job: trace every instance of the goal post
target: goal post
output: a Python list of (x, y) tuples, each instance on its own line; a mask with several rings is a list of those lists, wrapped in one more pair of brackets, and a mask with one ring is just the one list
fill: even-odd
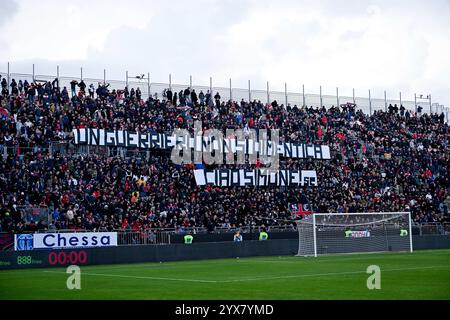
[(303, 215), (302, 219), (297, 221), (297, 227), (299, 238), (298, 256), (316, 256), (324, 254), (345, 253), (363, 253), (395, 251), (408, 251), (413, 252), (411, 215), (410, 212), (392, 212), (388, 213), (316, 213), (308, 215)]

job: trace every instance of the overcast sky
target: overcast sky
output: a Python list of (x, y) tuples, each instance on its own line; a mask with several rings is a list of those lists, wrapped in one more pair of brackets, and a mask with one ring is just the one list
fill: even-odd
[(212, 75), (215, 85), (227, 86), (230, 76), (235, 87), (247, 88), (247, 80), (251, 79), (253, 88), (265, 89), (266, 81), (270, 81), (271, 89), (283, 91), (287, 81), (289, 91), (300, 92), (301, 85), (305, 84), (306, 92), (314, 93), (322, 85), (325, 93), (334, 93), (338, 86), (342, 95), (350, 95), (354, 86), (358, 95), (367, 95), (368, 89), (372, 89), (372, 97), (382, 98), (385, 89), (390, 97), (398, 98), (398, 92), (402, 90), (404, 100), (413, 100), (414, 93), (432, 94), (433, 100), (450, 107), (450, 0), (368, 1), (364, 0), (328, 1), (201, 0), (181, 1), (100, 0), (80, 1), (50, 0), (0, 0), (0, 71), (6, 72), (7, 61), (11, 62), (11, 72), (30, 73), (32, 63), (36, 64), (36, 74), (55, 74), (59, 64), (61, 76), (77, 76), (82, 65), (85, 77), (102, 78), (104, 67), (109, 78), (124, 79), (126, 69), (133, 75), (150, 72), (152, 82), (166, 82), (171, 72), (174, 83), (189, 83), (189, 75), (193, 76), (194, 84), (207, 85)]

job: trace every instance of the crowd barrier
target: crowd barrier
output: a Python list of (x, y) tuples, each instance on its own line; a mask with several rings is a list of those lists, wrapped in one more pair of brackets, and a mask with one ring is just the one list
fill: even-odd
[[(122, 246), (162, 244), (183, 243), (185, 234), (190, 233), (194, 235), (196, 243), (201, 242), (220, 242), (233, 241), (234, 233), (239, 229), (227, 228), (217, 228), (212, 232), (202, 227), (177, 229), (171, 228), (157, 228), (140, 232), (136, 232), (120, 230), (115, 230), (118, 234), (118, 245)], [(425, 224), (417, 224), (412, 226), (412, 236), (439, 235), (450, 235), (450, 223), (427, 223)], [(282, 225), (278, 226), (271, 226), (267, 228), (271, 239), (298, 239), (298, 232), (291, 226)], [(251, 228), (245, 227), (239, 228), (244, 241), (257, 240), (262, 227), (257, 226)], [(14, 246), (14, 235), (0, 232), (0, 251), (13, 250)], [(55, 233), (78, 232), (90, 232), (89, 230), (79, 229), (81, 230), (64, 229), (59, 230), (38, 230), (37, 233), (42, 233), (51, 232)]]
[[(150, 81), (150, 74), (131, 77), (125, 72), (123, 80), (109, 79), (105, 70), (102, 78), (85, 78), (81, 67), (80, 74), (72, 77), (60, 75), (58, 66), (55, 74), (49, 75), (35, 74), (33, 65), (33, 73), (10, 73), (9, 62), (7, 72), (0, 72), (0, 76), (6, 79), (10, 83), (12, 79), (31, 82), (37, 81), (42, 83), (48, 81), (52, 82), (57, 77), (60, 88), (66, 87), (71, 95), (70, 81), (75, 80), (79, 82), (83, 80), (87, 85), (94, 84), (96, 89), (98, 84), (109, 84), (109, 89), (140, 88), (143, 100), (150, 96), (161, 99), (165, 96), (165, 91), (169, 88), (175, 93), (188, 87), (195, 89), (198, 94), (201, 90), (206, 94), (208, 90), (214, 95), (219, 92), (222, 101), (239, 101), (243, 99), (247, 101), (259, 100), (264, 103), (269, 103), (275, 100), (284, 105), (311, 106), (315, 107), (326, 106), (337, 106), (349, 103), (353, 103), (366, 114), (372, 115), (374, 111), (387, 110), (389, 105), (403, 105), (407, 110), (415, 112), (420, 105), (423, 113), (439, 113), (444, 112), (447, 122), (449, 115), (449, 108), (437, 103), (432, 103), (431, 95), (414, 95), (414, 100), (404, 100), (400, 91), (398, 95), (388, 97), (386, 90), (383, 98), (374, 98), (370, 90), (366, 91), (361, 96), (361, 92), (356, 93), (354, 89), (346, 94), (340, 93), (339, 88), (327, 88), (320, 86), (310, 93), (305, 92), (305, 85), (293, 87), (289, 91), (287, 83), (284, 84), (284, 91), (270, 90), (268, 81), (265, 90), (251, 88), (249, 79), (247, 88), (236, 88), (232, 86), (232, 79), (229, 79), (229, 87), (213, 86), (213, 78), (210, 77), (209, 85), (199, 85), (194, 83), (191, 75), (189, 83), (179, 84), (172, 83), (172, 75), (169, 75), (169, 81), (164, 83)], [(75, 87), (77, 93), (79, 88)]]
[[(262, 256), (280, 256), (295, 255), (298, 251), (298, 239), (272, 239), (267, 241), (245, 241), (238, 243), (229, 241), (223, 242), (201, 242), (188, 245), (178, 243), (163, 245), (143, 245), (77, 249), (16, 251), (0, 252), (0, 269), (14, 269), (56, 267), (65, 267), (73, 264), (81, 266), (86, 265), (115, 264), (121, 264), (151, 262), (163, 262), (189, 260), (222, 259), (228, 258)], [(413, 236), (413, 242), (414, 250), (437, 249), (450, 248), (450, 235), (427, 235), (425, 236)]]
[(250, 241), (238, 243), (230, 242), (204, 243), (196, 243), (189, 245), (182, 244), (160, 245), (147, 245), (125, 246), (80, 249), (54, 250), (42, 250), (20, 251), (0, 252), (0, 269), (36, 268), (37, 267), (62, 267), (74, 264), (81, 266), (86, 265), (138, 263), (147, 262), (163, 262), (183, 260), (192, 260), (215, 259), (257, 256), (292, 255), (297, 252), (298, 242), (296, 239), (285, 239), (283, 240), (261, 241)]

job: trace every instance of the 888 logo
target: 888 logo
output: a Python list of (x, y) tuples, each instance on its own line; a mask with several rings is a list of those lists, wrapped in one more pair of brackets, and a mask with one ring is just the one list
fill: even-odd
[(27, 265), (32, 264), (32, 257), (30, 256), (17, 256), (17, 264), (22, 265)]

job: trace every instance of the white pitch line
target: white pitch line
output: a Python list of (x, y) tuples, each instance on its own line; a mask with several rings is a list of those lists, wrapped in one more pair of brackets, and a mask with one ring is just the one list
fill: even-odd
[[(231, 264), (240, 263), (251, 263), (255, 262), (259, 263), (263, 262), (274, 263), (292, 263), (301, 264), (305, 262), (315, 261), (319, 263), (326, 262), (334, 262), (336, 261), (341, 262), (361, 260), (374, 259), (379, 258), (379, 255), (392, 255), (391, 258), (399, 258), (398, 253), (375, 252), (369, 255), (371, 257), (352, 257), (354, 254), (341, 254), (321, 256), (317, 258), (309, 257), (280, 256), (274, 260), (260, 260), (261, 257), (257, 257), (253, 260), (246, 257), (239, 259), (232, 258), (212, 260), (207, 261), (208, 264), (222, 264), (227, 263)], [(181, 261), (166, 261), (162, 263), (154, 262), (140, 262), (133, 265), (133, 269), (138, 269), (143, 268), (147, 269), (154, 268), (156, 269), (161, 268), (165, 269), (183, 267), (181, 268), (205, 266), (205, 260), (185, 260)], [(124, 269), (129, 268), (129, 265), (122, 265), (118, 264), (116, 265), (87, 265), (84, 267), (95, 267), (96, 270)], [(403, 252), (401, 257), (415, 257), (419, 252), (420, 254), (433, 253), (428, 251), (418, 251), (411, 254), (408, 252)], [(447, 251), (444, 249), (440, 250), (432, 250), (433, 252), (438, 251)], [(6, 272), (10, 270), (0, 270), (0, 272)], [(272, 257), (266, 257), (270, 259)]]
[[(172, 278), (158, 277), (136, 276), (126, 275), (108, 274), (92, 273), (88, 273), (82, 272), (82, 275), (95, 276), (116, 277), (125, 278), (144, 279), (157, 280), (178, 281), (194, 282), (211, 283), (217, 283), (218, 281), (211, 280), (193, 279), (186, 279)], [(65, 274), (65, 272), (51, 271), (44, 271), (42, 272), (50, 273), (54, 273)]]
[[(349, 255), (339, 255), (343, 259), (323, 259), (321, 258), (335, 257), (339, 256), (326, 256), (317, 258), (309, 257), (310, 259), (303, 257), (280, 257), (276, 260), (263, 260), (258, 258), (254, 259), (240, 258), (241, 259), (230, 258), (223, 260), (209, 260), (207, 264), (221, 264), (228, 263), (232, 264), (239, 263), (266, 263), (264, 262), (273, 263), (290, 263), (301, 264), (305, 262), (315, 261), (319, 263), (326, 262), (333, 262), (337, 261), (342, 262), (358, 260), (367, 260), (369, 257), (363, 257), (353, 258)], [(199, 260), (202, 262), (194, 262), (197, 260), (186, 260), (182, 261), (169, 261), (161, 263), (153, 262), (146, 263), (144, 262), (133, 265), (133, 269), (144, 268), (162, 268), (164, 269), (182, 267), (192, 267), (205, 266), (204, 260)], [(110, 265), (106, 266), (98, 265), (90, 265), (86, 267), (94, 267), (97, 269), (104, 269), (108, 270), (113, 269), (118, 269), (129, 268), (129, 265)], [(375, 259), (379, 258), (377, 252), (369, 258)]]
[[(292, 275), (269, 277), (246, 278), (242, 279), (218, 280), (188, 279), (157, 277), (138, 276), (126, 275), (111, 274), (89, 273), (82, 273), (83, 275), (112, 277), (140, 279), (159, 280), (190, 282), (211, 283), (225, 283), (240, 282), (253, 281), (266, 280), (289, 279), (294, 278), (315, 277), (322, 276), (345, 275), (366, 273), (366, 271), (350, 271), (348, 272), (324, 273), (310, 274), (296, 275)], [(391, 269), (385, 270), (381, 269), (382, 272), (402, 271), (413, 270), (431, 269), (444, 268), (449, 268), (449, 266), (429, 266), (427, 267), (399, 268), (395, 269)], [(54, 273), (65, 274), (65, 272), (51, 271), (42, 271), (48, 273)]]

